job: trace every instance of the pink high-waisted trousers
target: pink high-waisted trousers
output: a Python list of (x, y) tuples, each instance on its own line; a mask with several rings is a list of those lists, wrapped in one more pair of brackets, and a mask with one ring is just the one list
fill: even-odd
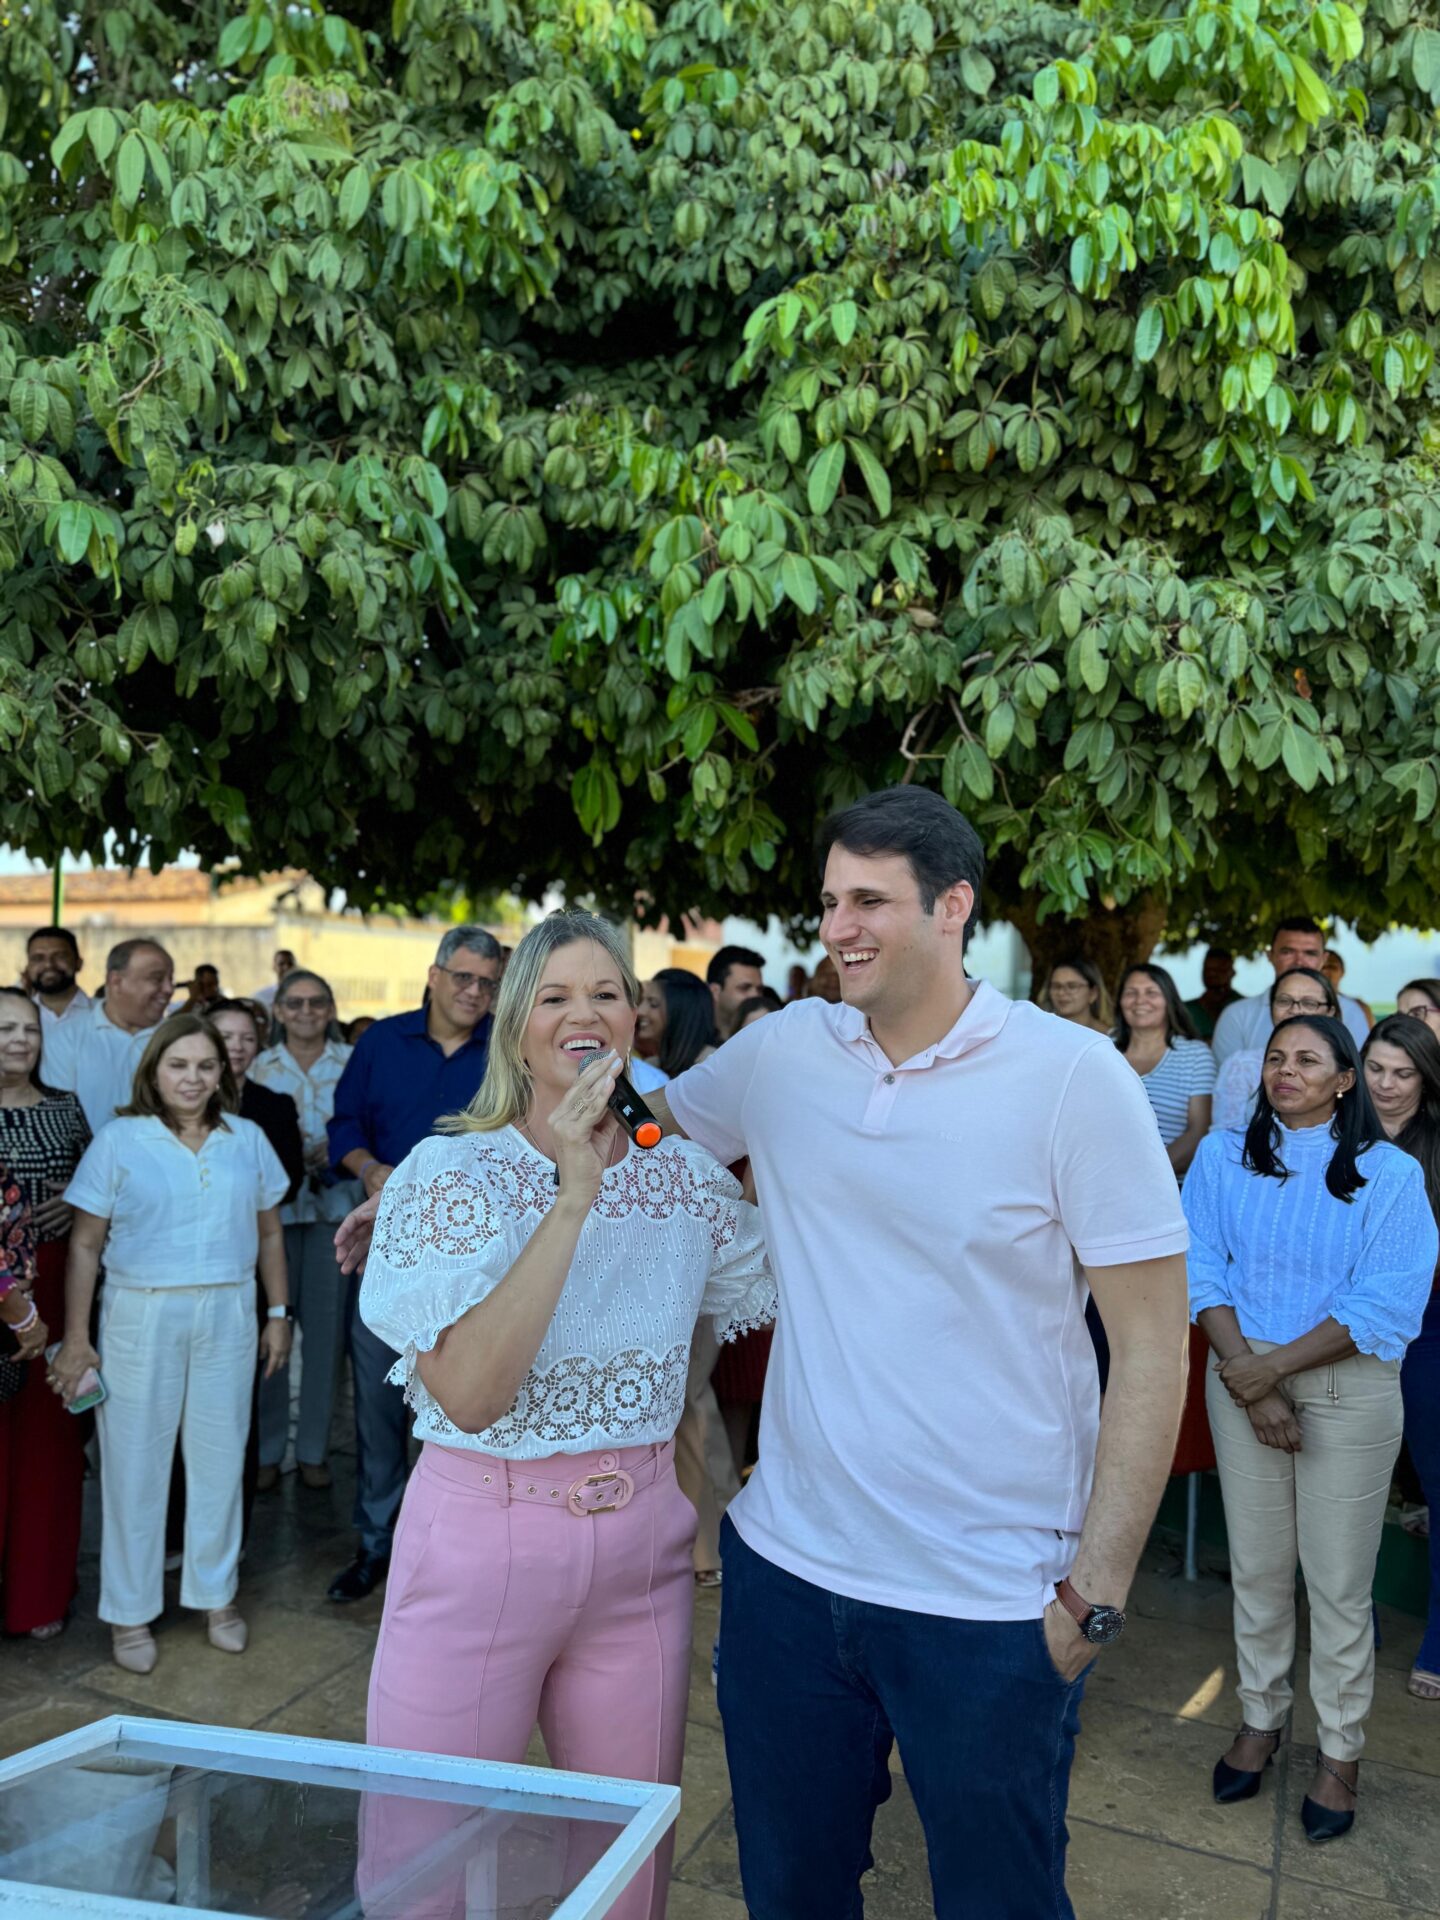
[[(397, 1530), (369, 1691), (367, 1737), (370, 1745), (521, 1763), (537, 1720), (551, 1763), (562, 1769), (679, 1785), (687, 1708), (693, 1593), (691, 1554), (697, 1516), (675, 1480), (672, 1444), (521, 1462), (427, 1443), (408, 1486)], [(499, 1874), (497, 1903), (477, 1906), (454, 1881), (394, 1904), (380, 1897), (380, 1889), (457, 1820), (456, 1809), (373, 1794), (362, 1809), (360, 1887), (367, 1914), (430, 1920), (549, 1911), (542, 1894), (569, 1891), (614, 1837), (614, 1830), (573, 1823), (557, 1849), (554, 1829), (547, 1831), (548, 1865), (514, 1845)], [(510, 1497), (509, 1486), (563, 1487), (620, 1468), (643, 1482), (623, 1509), (576, 1516), (560, 1493), (551, 1505)], [(674, 1830), (611, 1911), (613, 1920), (664, 1920)]]

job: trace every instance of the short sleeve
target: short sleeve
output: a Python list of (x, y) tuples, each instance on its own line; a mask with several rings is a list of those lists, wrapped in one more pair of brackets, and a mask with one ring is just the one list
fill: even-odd
[(727, 1163), (744, 1158), (750, 1150), (746, 1139), (744, 1110), (761, 1052), (772, 1036), (766, 1030), (783, 1024), (784, 1014), (757, 1021), (718, 1048), (709, 1058), (672, 1079), (664, 1093), (672, 1115), (687, 1136), (705, 1148), (718, 1162)]
[(98, 1218), (109, 1219), (113, 1215), (123, 1171), (123, 1156), (120, 1150), (124, 1123), (117, 1120), (102, 1126), (84, 1153), (67, 1186), (64, 1197), (68, 1204)]
[(1222, 1011), (1216, 1024), (1211, 1043), (1217, 1065), (1223, 1066), (1231, 1055), (1245, 1048), (1245, 1010), (1249, 1003), (1243, 999), (1233, 1002)]
[(1081, 1262), (1089, 1267), (1128, 1264), (1185, 1252), (1188, 1238), (1176, 1180), (1141, 1081), (1110, 1042), (1098, 1041), (1077, 1059), (1061, 1099), (1052, 1140), (1052, 1179), (1057, 1215)]
[(743, 1198), (741, 1186), (734, 1176), (710, 1157), (696, 1154), (692, 1166), (696, 1204), (709, 1224), (713, 1256), (699, 1311), (712, 1318), (718, 1339), (729, 1341), (775, 1321), (777, 1306), (776, 1290), (758, 1210)]
[(1252, 1117), (1260, 1081), (1261, 1055), (1251, 1050), (1240, 1050), (1218, 1064), (1212, 1098), (1212, 1131), (1244, 1130)]
[(1371, 1172), (1363, 1155), (1359, 1170), (1374, 1182), (1374, 1193), (1368, 1198), (1360, 1254), (1347, 1280), (1331, 1302), (1330, 1315), (1348, 1330), (1358, 1350), (1396, 1361), (1419, 1333), (1434, 1279), (1440, 1242), (1419, 1162), (1393, 1148)]
[(1194, 1319), (1211, 1307), (1233, 1305), (1229, 1280), (1230, 1254), (1222, 1226), (1221, 1188), (1226, 1162), (1234, 1151), (1232, 1142), (1224, 1135), (1211, 1133), (1200, 1143), (1184, 1183), (1182, 1205), (1190, 1230), (1188, 1270), (1190, 1316)]
[(1213, 1095), (1217, 1074), (1217, 1070), (1213, 1054), (1209, 1046), (1197, 1039), (1186, 1047), (1186, 1058), (1187, 1073), (1186, 1088), (1187, 1098), (1208, 1097)]
[(496, 1289), (522, 1250), (515, 1223), (503, 1214), (503, 1199), (463, 1138), (426, 1140), (401, 1162), (384, 1186), (358, 1305), (365, 1324), (401, 1356), (388, 1377), (414, 1400), (418, 1355), (433, 1350), (442, 1333)]
[(291, 1178), (262, 1129), (256, 1123), (247, 1123), (251, 1132), (257, 1167), (257, 1198), (259, 1210), (266, 1210), (282, 1203), (291, 1190)]

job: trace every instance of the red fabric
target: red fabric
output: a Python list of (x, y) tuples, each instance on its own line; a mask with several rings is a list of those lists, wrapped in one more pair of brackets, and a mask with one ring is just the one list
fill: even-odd
[(712, 1377), (712, 1385), (718, 1400), (723, 1403), (759, 1403), (762, 1399), (774, 1329), (767, 1327), (744, 1335), (734, 1342), (723, 1343)]
[(1186, 1399), (1179, 1430), (1176, 1450), (1171, 1470), (1173, 1474), (1187, 1474), (1216, 1467), (1216, 1457), (1205, 1404), (1205, 1377), (1211, 1354), (1209, 1343), (1199, 1328), (1192, 1325), (1189, 1334), (1189, 1374)]
[[(85, 1419), (71, 1415), (46, 1384), (44, 1359), (28, 1363), (26, 1384), (12, 1400), (0, 1406), (0, 1552), (3, 1575), (4, 1631), (16, 1635), (63, 1618), (76, 1593), (83, 1490)], [(34, 1300), (54, 1342), (63, 1332), (66, 1242), (43, 1243), (39, 1248)]]

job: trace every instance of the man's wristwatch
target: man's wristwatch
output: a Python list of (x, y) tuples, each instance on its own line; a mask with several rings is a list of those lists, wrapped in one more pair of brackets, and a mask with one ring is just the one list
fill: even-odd
[(286, 1305), (268, 1307), (266, 1315), (267, 1321), (276, 1321), (293, 1322), (295, 1316), (293, 1307)]
[(1121, 1609), (1106, 1605), (1093, 1605), (1078, 1594), (1067, 1577), (1057, 1584), (1056, 1593), (1060, 1602), (1075, 1620), (1083, 1636), (1093, 1645), (1104, 1646), (1113, 1643), (1123, 1633), (1126, 1623), (1126, 1613)]

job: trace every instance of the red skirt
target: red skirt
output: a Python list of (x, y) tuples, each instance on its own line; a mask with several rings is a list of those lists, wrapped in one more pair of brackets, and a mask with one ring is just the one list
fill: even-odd
[[(43, 1358), (30, 1361), (24, 1386), (14, 1398), (0, 1406), (0, 1575), (3, 1579), (3, 1625), (6, 1633), (22, 1634), (64, 1618), (76, 1594), (83, 1491), (85, 1419), (70, 1414), (46, 1384)], [(55, 1240), (38, 1247), (35, 1302), (50, 1331), (50, 1344), (60, 1339), (64, 1328), (64, 1280), (68, 1242)]]

